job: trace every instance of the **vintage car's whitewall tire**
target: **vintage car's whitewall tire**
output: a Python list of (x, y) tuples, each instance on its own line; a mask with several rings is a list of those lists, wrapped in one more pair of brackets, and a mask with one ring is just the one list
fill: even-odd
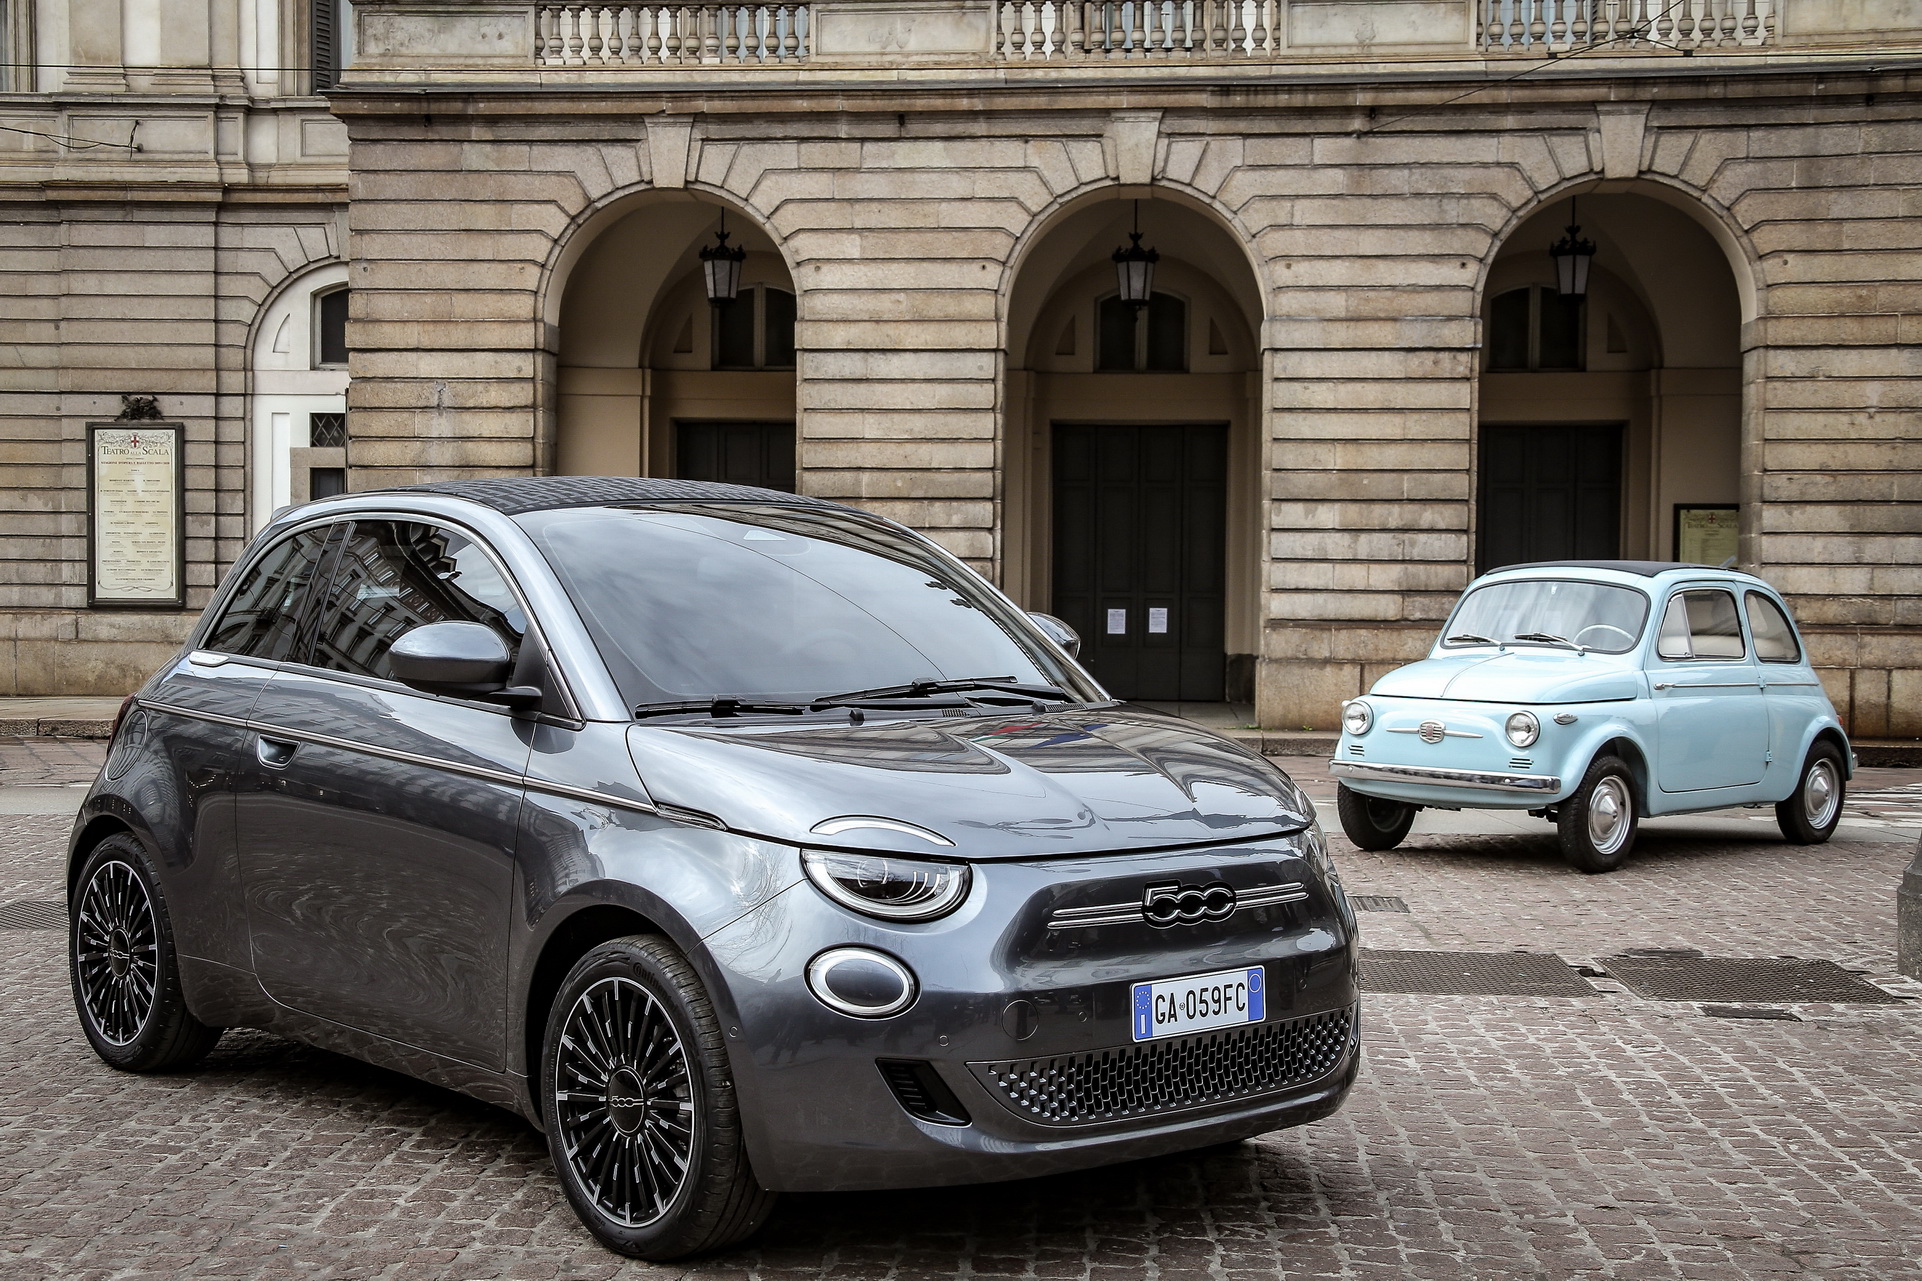
[(1575, 869), (1592, 874), (1614, 871), (1625, 862), (1635, 843), (1638, 827), (1638, 806), (1633, 779), (1625, 763), (1617, 757), (1604, 755), (1593, 761), (1575, 793), (1558, 807), (1558, 829), (1564, 857)]
[(634, 936), (610, 941), (589, 951), (568, 973), (550, 1011), (542, 1057), (541, 1105), (550, 1151), (567, 1198), (582, 1222), (604, 1245), (623, 1254), (655, 1262), (721, 1249), (756, 1232), (773, 1207), (777, 1196), (761, 1188), (748, 1163), (721, 1025), (695, 971), (680, 952), (660, 937)]
[(188, 1011), (181, 986), (166, 901), (143, 845), (125, 833), (105, 838), (89, 855), (75, 884), (69, 929), (70, 978), (83, 1032), (97, 1055), (108, 1064), (123, 1071), (158, 1072), (187, 1068), (205, 1057), (222, 1035), (222, 1029), (202, 1024)]
[(1417, 808), (1413, 805), (1389, 799), (1366, 796), (1338, 783), (1337, 792), (1337, 812), (1344, 835), (1358, 848), (1367, 851), (1384, 851), (1398, 846), (1410, 830)]
[(1819, 844), (1827, 841), (1840, 823), (1846, 789), (1840, 752), (1831, 742), (1819, 741), (1812, 745), (1801, 770), (1796, 790), (1790, 797), (1776, 805), (1777, 822), (1786, 840), (1796, 844)]

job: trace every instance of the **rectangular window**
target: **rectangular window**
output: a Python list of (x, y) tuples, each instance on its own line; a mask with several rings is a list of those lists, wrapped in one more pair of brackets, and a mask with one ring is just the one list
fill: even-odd
[(347, 289), (340, 289), (319, 296), (316, 300), (315, 321), (316, 336), (315, 361), (318, 366), (344, 367), (348, 362), (348, 350), (346, 340), (349, 293)]
[(1137, 310), (1116, 296), (1102, 300), (1099, 305), (1097, 321), (1097, 349), (1096, 370), (1100, 372), (1123, 372), (1135, 370)]
[(735, 300), (715, 307), (714, 366), (720, 369), (751, 369), (755, 367), (756, 290), (742, 290)]
[(1752, 591), (1746, 594), (1746, 609), (1757, 658), (1764, 662), (1796, 663), (1801, 660), (1799, 645), (1793, 629), (1781, 608), (1767, 596)]
[(795, 364), (796, 299), (794, 295), (785, 291), (771, 288), (762, 288), (759, 292), (764, 311), (764, 366), (770, 368), (792, 368)]
[(1718, 590), (1692, 590), (1680, 593), (1673, 598), (1665, 614), (1658, 642), (1658, 655), (1665, 659), (1689, 659), (1715, 661), (1739, 660), (1745, 657), (1746, 651), (1733, 594)]
[(322, 412), (308, 414), (309, 430), (309, 446), (315, 448), (344, 448), (346, 444), (346, 431), (345, 414), (340, 412)]
[(317, 500), (336, 496), (346, 493), (346, 473), (344, 468), (310, 468), (309, 473), (309, 500)]

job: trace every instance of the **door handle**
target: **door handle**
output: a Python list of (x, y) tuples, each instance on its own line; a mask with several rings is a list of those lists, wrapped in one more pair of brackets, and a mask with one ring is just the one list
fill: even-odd
[(297, 742), (260, 735), (257, 739), (256, 749), (258, 758), (263, 765), (277, 769), (285, 767), (292, 759), (298, 748)]

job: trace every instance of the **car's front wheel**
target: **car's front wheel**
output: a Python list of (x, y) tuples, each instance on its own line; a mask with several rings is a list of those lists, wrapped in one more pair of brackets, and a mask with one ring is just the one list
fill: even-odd
[(1841, 818), (1846, 785), (1843, 778), (1841, 753), (1831, 742), (1819, 741), (1812, 745), (1804, 763), (1796, 792), (1775, 807), (1778, 825), (1787, 841), (1797, 844), (1821, 844), (1832, 836)]
[(562, 984), (548, 1019), (542, 1067), (542, 1108), (549, 1146), (565, 1192), (579, 1218), (605, 1245), (623, 1254), (659, 1262), (719, 1249), (752, 1235), (772, 1209), (776, 1197), (759, 1186), (748, 1162), (720, 1023), (692, 965), (669, 942), (656, 936), (633, 936), (604, 943), (581, 957)]
[(1625, 862), (1634, 845), (1638, 829), (1638, 813), (1634, 782), (1626, 764), (1619, 757), (1604, 755), (1593, 761), (1576, 793), (1558, 807), (1557, 818), (1560, 842), (1566, 861), (1584, 873), (1606, 873), (1617, 869)]
[(1337, 792), (1337, 812), (1343, 832), (1357, 848), (1367, 851), (1384, 851), (1399, 845), (1409, 832), (1417, 810), (1413, 804), (1363, 795), (1338, 783)]
[(154, 1072), (187, 1068), (206, 1056), (223, 1032), (198, 1021), (187, 1009), (176, 961), (173, 933), (163, 892), (143, 846), (132, 835), (120, 834), (104, 839), (85, 860), (70, 905), (69, 947), (70, 981), (83, 1032), (100, 1059), (123, 1071)]

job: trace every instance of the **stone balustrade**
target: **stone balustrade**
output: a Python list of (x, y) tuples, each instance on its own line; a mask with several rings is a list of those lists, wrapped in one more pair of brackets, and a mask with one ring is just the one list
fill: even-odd
[(756, 3), (651, 4), (543, 4), (536, 6), (536, 62), (543, 66), (613, 66), (760, 65), (797, 62), (808, 57), (812, 23), (809, 5)]
[(1481, 46), (1490, 52), (1523, 54), (1562, 53), (1615, 45), (1656, 51), (1729, 49), (1774, 44), (1776, 33), (1776, 0), (1482, 0)]

